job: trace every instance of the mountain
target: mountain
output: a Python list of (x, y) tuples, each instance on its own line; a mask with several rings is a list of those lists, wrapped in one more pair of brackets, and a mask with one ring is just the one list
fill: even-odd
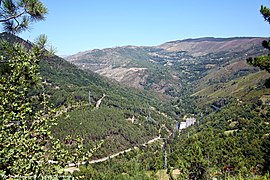
[(256, 48), (257, 45), (260, 45), (265, 38), (253, 37), (246, 37), (224, 38), (217, 38), (210, 37), (206, 38), (190, 39), (167, 42), (157, 47), (159, 47), (168, 51), (173, 52), (185, 51), (189, 53), (191, 55), (196, 57), (206, 55), (211, 53), (228, 52), (234, 52), (234, 53), (243, 51), (252, 48)]
[(180, 85), (178, 77), (166, 67), (160, 65), (153, 60), (152, 59), (151, 52), (156, 51), (155, 48), (127, 46), (126, 47), (106, 48), (108, 49), (99, 50), (97, 49), (77, 54), (66, 58), (68, 61), (73, 63), (82, 69), (87, 70), (93, 71), (99, 74), (122, 83), (131, 87), (134, 87), (139, 89), (152, 90), (163, 93), (167, 91), (171, 88), (175, 89), (179, 88)]
[[(260, 55), (266, 52), (261, 46), (261, 42), (266, 38), (252, 37), (238, 37), (234, 38), (206, 38), (179, 40), (165, 43), (158, 46), (149, 47), (139, 46), (127, 46), (102, 49), (96, 49), (78, 53), (65, 59), (82, 69), (93, 71), (101, 75), (117, 81), (128, 86), (140, 89), (150, 90), (172, 96), (178, 96), (183, 92), (183, 88), (191, 84), (198, 84), (200, 79), (212, 72), (222, 68), (232, 63), (240, 61), (244, 62), (247, 57)], [(245, 75), (256, 70), (243, 62), (239, 68), (234, 68), (234, 72), (235, 76), (231, 77), (232, 78)], [(222, 74), (215, 76), (216, 80), (220, 78), (224, 78)], [(201, 90), (198, 87), (194, 90)]]

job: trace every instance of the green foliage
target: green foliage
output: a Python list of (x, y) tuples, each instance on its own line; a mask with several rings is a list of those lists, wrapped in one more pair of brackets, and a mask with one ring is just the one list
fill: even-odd
[(160, 143), (155, 143), (145, 147), (140, 147), (140, 149), (133, 150), (120, 156), (116, 158), (111, 159), (105, 162), (94, 164), (90, 166), (85, 166), (80, 168), (81, 171), (74, 174), (75, 177), (81, 177), (89, 179), (147, 179), (158, 179), (154, 176), (158, 170), (163, 168), (164, 161), (163, 160), (163, 152), (161, 148)]
[[(270, 72), (270, 56), (269, 54), (267, 55), (260, 56), (253, 58), (251, 57), (247, 59), (247, 63), (256, 67), (258, 67), (262, 70), (266, 70), (269, 74)], [(270, 23), (270, 10), (269, 8), (265, 6), (261, 6), (261, 7), (260, 11), (263, 16), (264, 19), (269, 23)], [(270, 50), (270, 41), (263, 40), (265, 41), (262, 42), (262, 46), (266, 49)], [(269, 79), (268, 79), (265, 84), (268, 88), (270, 87), (270, 83)]]
[(270, 23), (270, 9), (267, 7), (262, 5), (260, 11), (260, 12), (263, 16), (263, 17), (265, 20), (266, 21), (269, 23)]
[[(62, 174), (64, 166), (66, 166), (67, 160), (79, 160), (91, 155), (91, 152), (86, 152), (81, 159), (81, 153), (84, 149), (79, 139), (75, 140), (76, 152), (75, 156), (70, 156), (59, 141), (52, 136), (50, 129), (56, 122), (54, 111), (48, 107), (44, 87), (41, 83), (41, 79), (39, 65), (41, 58), (49, 55), (45, 49), (45, 36), (40, 36), (36, 45), (32, 45), (23, 41), (19, 38), (12, 36), (8, 33), (1, 34), (0, 48), (1, 52), (0, 57), (0, 127), (1, 131), (0, 142), (0, 175), (5, 177), (12, 176), (34, 176), (40, 178), (45, 175), (51, 175)], [(13, 33), (18, 33), (28, 29), (30, 22), (43, 20), (47, 10), (45, 6), (38, 0), (24, 0), (20, 1), (6, 0), (0, 1), (0, 21), (5, 31)], [(33, 94), (34, 89), (40, 93)], [(52, 162), (57, 164), (50, 164)]]
[(1, 0), (0, 3), (0, 23), (2, 23), (4, 30), (4, 31), (9, 32), (15, 34), (15, 33), (19, 33), (28, 29), (31, 22), (35, 22), (37, 21), (44, 20), (45, 18), (45, 13), (46, 15), (48, 11), (47, 9), (43, 4), (43, 3), (38, 0), (17, 0), (19, 1), (11, 0)]
[[(1, 119), (1, 169), (4, 174), (20, 175), (25, 174), (23, 175), (39, 174), (43, 167), (42, 166), (46, 163), (44, 155), (49, 151), (45, 148), (46, 144), (52, 139), (51, 134), (47, 131), (54, 122), (54, 119), (48, 120), (45, 116), (49, 111), (43, 103), (45, 111), (38, 110), (31, 105), (41, 97), (27, 97), (29, 89), (34, 87), (39, 88), (38, 84), (40, 80), (38, 64), (40, 53), (37, 48), (34, 49), (28, 52), (21, 46), (17, 44), (13, 46), (7, 43), (3, 43), (1, 47), (2, 51), (8, 53), (9, 56), (4, 68), (6, 69), (1, 73), (0, 97), (1, 103), (0, 107)], [(6, 56), (2, 56), (5, 61)]]
[(216, 177), (225, 178), (230, 175), (235, 176), (241, 174), (243, 178), (251, 177), (254, 175), (259, 175), (270, 171), (266, 169), (269, 167), (269, 150), (268, 145), (269, 142), (268, 135), (270, 128), (268, 120), (269, 116), (265, 117), (266, 115), (265, 110), (269, 112), (269, 108), (262, 105), (242, 104), (233, 103), (222, 109), (218, 112), (209, 114), (209, 115), (203, 118), (196, 130), (189, 129), (181, 135), (180, 139), (176, 139), (172, 145), (172, 152), (169, 157), (169, 162), (172, 167), (176, 167), (183, 171), (183, 177), (196, 178), (209, 178), (214, 176)]
[[(58, 108), (57, 112), (68, 108), (67, 118), (59, 116), (58, 124), (54, 129), (53, 135), (60, 138), (65, 145), (47, 145), (51, 148), (58, 147), (58, 151), (56, 150), (47, 158), (59, 162), (58, 169), (63, 170), (60, 166), (65, 166), (67, 161), (76, 162), (80, 159), (87, 158), (87, 156), (76, 152), (77, 146), (83, 147), (80, 151), (85, 152), (85, 147), (91, 149), (102, 140), (104, 140), (102, 146), (95, 155), (97, 157), (104, 157), (105, 155), (143, 143), (154, 137), (158, 136), (158, 124), (152, 124), (145, 121), (149, 111), (153, 119), (161, 124), (165, 124), (169, 127), (171, 122), (157, 111), (150, 108), (155, 107), (161, 111), (160, 104), (154, 94), (147, 93), (147, 91), (135, 90), (115, 84), (111, 83), (94, 73), (82, 71), (77, 68), (73, 65), (56, 56), (47, 57), (42, 55), (39, 63), (43, 83), (43, 87), (33, 89), (32, 87), (28, 89), (27, 97), (38, 97), (39, 94), (46, 93), (46, 99), (53, 103)], [(27, 46), (30, 51), (31, 46), (18, 38), (5, 33), (1, 36), (12, 42), (18, 41)], [(93, 107), (104, 92), (108, 96), (103, 100), (100, 109), (93, 110)], [(134, 115), (139, 124), (132, 124), (125, 119), (130, 118)], [(34, 106), (35, 110), (43, 108), (38, 101), (34, 101)], [(88, 92), (91, 91), (91, 100), (92, 106), (88, 108)], [(75, 152), (77, 155), (68, 156), (68, 154)], [(6, 63), (2, 63), (3, 67), (8, 65)], [(61, 155), (60, 159), (55, 154)], [(83, 142), (77, 138), (83, 138)], [(67, 135), (69, 139), (63, 138)], [(82, 143), (87, 146), (81, 146)], [(40, 50), (44, 53), (47, 51)], [(80, 125), (81, 121), (84, 126)]]
[(262, 70), (265, 70), (270, 73), (270, 57), (267, 55), (263, 56), (261, 56), (253, 58), (251, 58), (247, 59), (247, 62), (252, 65), (256, 67), (258, 67)]
[[(0, 143), (0, 175), (14, 176), (18, 175), (25, 176), (29, 176), (34, 175), (38, 176), (62, 174), (65, 167), (68, 161), (73, 162), (79, 162), (89, 158), (93, 154), (84, 148), (81, 139), (75, 138), (73, 145), (72, 157), (62, 143), (53, 137), (50, 131), (51, 127), (56, 124), (55, 113), (47, 104), (47, 96), (44, 91), (44, 87), (41, 83), (41, 78), (39, 68), (40, 59), (46, 55), (45, 50), (36, 45), (27, 50), (21, 43), (13, 44), (1, 41), (0, 47), (1, 51), (0, 70), (1, 68), (0, 87), (0, 126), (1, 130)], [(41, 93), (32, 94), (33, 89)], [(56, 164), (51, 164), (50, 161), (56, 162)]]
[[(87, 148), (92, 148), (97, 142), (98, 144), (102, 139), (104, 142), (98, 152), (93, 156), (103, 157), (109, 154), (145, 143), (150, 139), (154, 137), (158, 136), (158, 125), (151, 124), (146, 121), (146, 118), (141, 115), (128, 110), (120, 110), (115, 108), (101, 107), (98, 109), (93, 109), (87, 106), (72, 110), (71, 112), (68, 112), (66, 116), (61, 117), (58, 121), (58, 125), (53, 128), (53, 134), (57, 137), (61, 139), (66, 136), (70, 135), (71, 137), (75, 137), (79, 136), (84, 139), (84, 142)], [(167, 122), (161, 116), (156, 113), (152, 112), (152, 116), (157, 122), (161, 123)], [(134, 124), (126, 120), (134, 115), (136, 120), (135, 120)]]

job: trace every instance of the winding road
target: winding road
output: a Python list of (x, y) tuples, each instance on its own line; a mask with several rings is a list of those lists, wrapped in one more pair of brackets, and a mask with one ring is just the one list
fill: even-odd
[[(85, 163), (91, 164), (100, 163), (98, 162), (103, 162), (112, 158), (114, 158), (118, 156), (127, 152), (131, 152), (129, 151), (140, 148), (137, 146), (134, 147), (130, 148), (119, 152), (106, 157), (94, 160), (93, 160), (86, 162), (75, 163), (71, 163), (67, 165), (70, 167), (72, 167), (87, 164)], [(140, 145), (141, 146), (145, 146), (161, 139), (164, 139), (159, 136), (157, 137), (156, 137)]]
[[(93, 164), (103, 162), (116, 157), (123, 154), (131, 151), (137, 149), (139, 149), (140, 146), (146, 146), (159, 140), (164, 139), (163, 137), (162, 139), (160, 134), (159, 136), (152, 139), (144, 143), (122, 151), (116, 153), (99, 159), (89, 161), (74, 163), (70, 163), (68, 164), (68, 168), (66, 168), (63, 170), (69, 172), (73, 173), (75, 171), (79, 171), (79, 168), (77, 168), (78, 166), (86, 164)], [(165, 124), (162, 124), (161, 128), (159, 130), (159, 135), (160, 133), (162, 128), (163, 128), (169, 133), (168, 137), (172, 134), (168, 128), (167, 128)], [(58, 115), (57, 113), (56, 117), (60, 115), (65, 112), (67, 112), (69, 108), (76, 107), (79, 105), (74, 105), (76, 106), (72, 106), (63, 110)], [(162, 115), (166, 116), (163, 114), (162, 114)], [(54, 163), (56, 162), (51, 162)]]

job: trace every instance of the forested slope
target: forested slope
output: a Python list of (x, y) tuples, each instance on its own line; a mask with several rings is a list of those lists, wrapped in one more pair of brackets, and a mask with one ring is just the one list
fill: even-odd
[[(162, 123), (169, 124), (172, 120), (165, 118), (156, 111), (150, 109), (160, 109), (161, 105), (160, 100), (167, 101), (165, 97), (155, 95), (155, 93), (150, 93), (143, 90), (135, 90), (110, 81), (93, 72), (87, 72), (77, 68), (76, 66), (57, 56), (43, 58), (40, 63), (40, 67), (43, 85), (43, 91), (47, 96), (50, 103), (58, 112), (58, 125), (53, 128), (54, 135), (64, 141), (64, 137), (69, 136), (74, 139), (78, 137), (85, 139), (85, 145), (90, 148), (104, 140), (102, 147), (96, 156), (106, 155), (147, 141), (152, 138), (158, 136), (159, 125)], [(11, 34), (6, 33), (2, 33), (1, 37), (11, 43), (16, 42), (22, 43), (29, 48), (32, 44)], [(95, 107), (104, 94), (105, 98), (100, 103), (99, 107)], [(37, 93), (34, 88), (31, 93)], [(134, 122), (129, 121), (133, 118)], [(148, 121), (152, 119), (155, 121)]]

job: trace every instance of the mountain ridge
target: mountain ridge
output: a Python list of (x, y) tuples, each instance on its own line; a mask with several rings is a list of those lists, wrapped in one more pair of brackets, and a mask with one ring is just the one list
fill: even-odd
[(130, 45), (132, 44), (128, 45), (116, 46), (100, 48), (95, 48), (87, 50), (80, 51), (76, 53), (68, 55), (63, 55), (65, 59), (66, 58), (77, 54), (80, 54), (92, 51), (99, 50), (111, 49), (120, 48), (136, 48), (153, 47), (158, 47), (164, 44), (169, 43), (189, 42), (193, 42), (208, 41), (213, 41), (213, 42), (234, 40), (241, 39), (266, 39), (269, 37), (251, 36), (238, 36), (224, 37), (220, 37), (208, 36), (210, 37), (205, 36), (207, 37), (190, 38), (186, 38), (177, 40), (173, 40), (165, 42), (160, 44), (154, 45)]
[(167, 43), (175, 43), (182, 42), (197, 41), (197, 42), (204, 41), (222, 41), (226, 40), (225, 41), (240, 39), (247, 39), (262, 38), (268, 38), (266, 37), (257, 37), (253, 36), (255, 37), (249, 36), (251, 37), (245, 36), (237, 36), (233, 37), (202, 37), (194, 38), (190, 38), (179, 40), (164, 42)]
[[(175, 95), (180, 93), (183, 85), (187, 85), (188, 82), (197, 80), (203, 76), (212, 69), (219, 67), (226, 66), (226, 63), (245, 59), (250, 56), (262, 55), (265, 51), (261, 46), (261, 42), (266, 38), (258, 37), (241, 37), (219, 38), (208, 37), (204, 38), (190, 39), (172, 41), (156, 46), (126, 46), (111, 48), (89, 50), (72, 55), (65, 59), (82, 69), (93, 71), (110, 79), (112, 79), (129, 86), (141, 89), (150, 90), (168, 95)], [(246, 64), (246, 69), (253, 69)], [(133, 71), (135, 67), (138, 71)]]
[(175, 51), (186, 51), (190, 54), (194, 56), (200, 56), (220, 51), (234, 51), (238, 50), (239, 51), (250, 46), (250, 44), (261, 44), (262, 41), (266, 39), (267, 38), (259, 37), (239, 37), (219, 38), (207, 37), (205, 38), (189, 39), (177, 41), (168, 42), (160, 45), (157, 47), (161, 48), (165, 49), (165, 50), (174, 52)]

